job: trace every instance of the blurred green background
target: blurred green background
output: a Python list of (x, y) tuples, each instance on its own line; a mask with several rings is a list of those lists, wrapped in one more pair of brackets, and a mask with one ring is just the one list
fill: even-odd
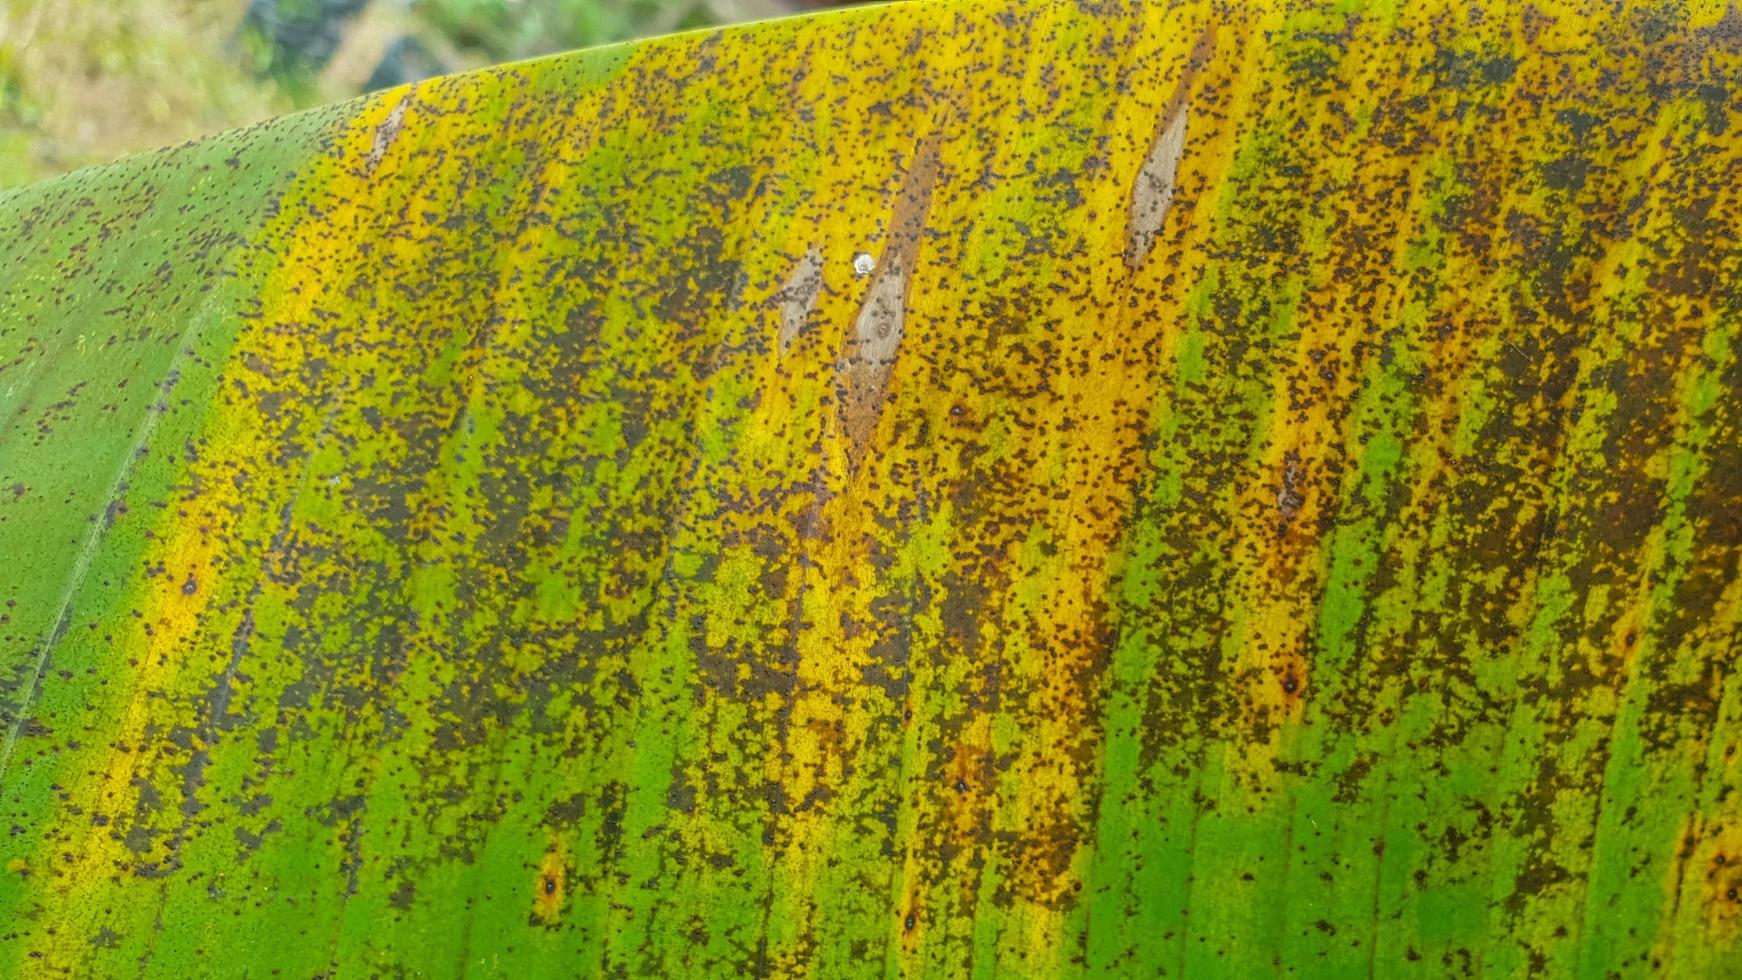
[(0, 188), (14, 186), (144, 149), (170, 144), (282, 113), (446, 72), (635, 37), (800, 12), (833, 0), (0, 0)]

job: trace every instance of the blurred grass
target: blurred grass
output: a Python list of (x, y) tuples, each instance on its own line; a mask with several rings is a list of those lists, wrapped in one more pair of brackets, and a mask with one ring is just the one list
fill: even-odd
[(0, 0), (0, 187), (15, 186), (137, 151), (183, 141), (307, 106), (348, 97), (375, 86), (556, 51), (714, 24), (785, 14), (828, 0)]
[(253, 121), (294, 107), (276, 87), (250, 72), (240, 26), (245, 5), (231, 0), (0, 0), (0, 186), (11, 186), (142, 149)]

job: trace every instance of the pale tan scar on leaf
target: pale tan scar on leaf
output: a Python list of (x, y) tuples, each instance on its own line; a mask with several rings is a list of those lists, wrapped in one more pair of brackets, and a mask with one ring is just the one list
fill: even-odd
[(416, 95), (417, 85), (414, 83), (394, 106), (387, 117), (376, 130), (366, 164), (366, 173), (373, 174), (382, 161), (403, 127), (406, 115)]
[(839, 363), (840, 421), (849, 441), (848, 465), (856, 469), (881, 415), (887, 387), (904, 332), (910, 281), (940, 170), (938, 138), (934, 135), (921, 142), (898, 193), (888, 243), (872, 274)]
[(1209, 62), (1214, 50), (1214, 35), (1206, 29), (1195, 45), (1178, 86), (1163, 108), (1154, 137), (1134, 182), (1129, 203), (1125, 258), (1127, 266), (1134, 269), (1147, 258), (1161, 232), (1176, 195), (1178, 167), (1184, 154), (1188, 134), (1190, 90), (1198, 72)]
[(781, 317), (779, 336), (779, 350), (784, 355), (806, 325), (815, 308), (822, 284), (822, 256), (817, 246), (813, 244), (800, 259), (786, 283), (775, 298), (780, 303)]

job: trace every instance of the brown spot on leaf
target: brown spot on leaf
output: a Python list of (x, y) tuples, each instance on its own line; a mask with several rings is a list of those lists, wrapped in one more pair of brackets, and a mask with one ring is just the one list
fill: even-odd
[(534, 884), (534, 903), (533, 916), (536, 921), (548, 925), (555, 924), (559, 919), (564, 897), (566, 878), (566, 864), (561, 845), (557, 844), (548, 849), (542, 858)]

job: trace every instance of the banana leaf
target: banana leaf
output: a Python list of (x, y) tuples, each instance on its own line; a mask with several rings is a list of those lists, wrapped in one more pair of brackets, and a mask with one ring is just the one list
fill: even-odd
[(1742, 10), (1700, 0), (1250, 0), (1162, 3), (945, 0), (841, 11), (613, 46), (428, 81), (57, 178), (0, 197), (0, 973), (20, 977), (603, 976), (1738, 976), (1742, 953)]

